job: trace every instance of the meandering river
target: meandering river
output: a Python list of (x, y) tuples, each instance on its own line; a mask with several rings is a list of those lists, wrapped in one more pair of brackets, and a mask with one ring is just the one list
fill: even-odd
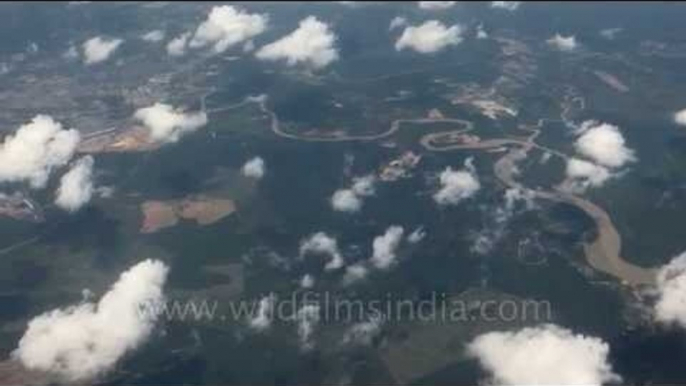
[(588, 264), (595, 269), (615, 277), (627, 285), (641, 285), (654, 283), (658, 269), (642, 267), (628, 261), (621, 256), (621, 237), (610, 216), (603, 208), (580, 196), (559, 189), (545, 190), (528, 188), (516, 180), (517, 163), (525, 159), (531, 149), (537, 149), (565, 159), (570, 158), (566, 154), (535, 142), (545, 119), (541, 119), (534, 128), (524, 128), (532, 133), (527, 139), (505, 138), (491, 138), (466, 143), (437, 140), (446, 138), (450, 139), (452, 134), (464, 134), (474, 129), (474, 122), (453, 118), (423, 118), (394, 120), (386, 131), (376, 134), (353, 136), (341, 135), (334, 137), (312, 136), (285, 132), (281, 127), (278, 117), (267, 105), (267, 97), (263, 95), (245, 100), (257, 103), (262, 111), (270, 117), (270, 129), (279, 137), (302, 141), (315, 142), (371, 141), (389, 137), (398, 131), (403, 124), (410, 123), (420, 124), (425, 123), (459, 123), (464, 129), (426, 134), (420, 139), (420, 143), (426, 150), (435, 152), (465, 150), (490, 150), (500, 148), (508, 149), (494, 164), (493, 173), (504, 186), (529, 192), (536, 198), (565, 203), (577, 207), (594, 220), (597, 230), (597, 234), (594, 240), (584, 245), (584, 252)]

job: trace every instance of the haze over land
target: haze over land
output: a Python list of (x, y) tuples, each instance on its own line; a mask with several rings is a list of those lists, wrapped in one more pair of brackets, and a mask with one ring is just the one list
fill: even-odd
[[(8, 3), (0, 5), (6, 23), (0, 24), (0, 130), (0, 383), (19, 384), (556, 384), (680, 384), (686, 379), (681, 364), (686, 358), (686, 268), (682, 224), (686, 214), (686, 97), (683, 4), (673, 3), (618, 5), (608, 3), (442, 2), (396, 3), (355, 2), (206, 4), (202, 3)], [(342, 310), (339, 302), (360, 308)]]

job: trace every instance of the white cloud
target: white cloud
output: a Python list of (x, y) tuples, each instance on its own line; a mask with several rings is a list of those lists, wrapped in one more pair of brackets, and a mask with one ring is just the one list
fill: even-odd
[(108, 59), (117, 49), (124, 40), (116, 38), (111, 39), (98, 36), (93, 38), (92, 38), (83, 43), (84, 59), (84, 64), (89, 65), (99, 63)]
[(346, 286), (354, 283), (365, 278), (367, 275), (369, 270), (364, 264), (360, 263), (356, 263), (347, 267), (344, 275), (342, 281), (343, 285)]
[(57, 206), (67, 211), (72, 212), (76, 211), (89, 202), (93, 194), (93, 189), (92, 172), (94, 161), (93, 156), (85, 156), (76, 161), (70, 170), (62, 176), (55, 201)]
[(593, 161), (591, 162), (574, 157), (567, 159), (566, 172), (566, 178), (561, 187), (565, 190), (578, 193), (582, 193), (590, 187), (599, 187), (611, 178), (619, 176), (614, 170), (637, 160), (633, 150), (626, 147), (625, 140), (617, 126), (590, 120), (583, 122), (576, 132), (581, 134), (575, 142), (574, 146), (578, 153)]
[(368, 176), (358, 177), (353, 179), (353, 186), (349, 189), (339, 189), (331, 196), (331, 204), (334, 210), (339, 211), (352, 213), (357, 212), (363, 207), (363, 198), (366, 197), (372, 196), (376, 193), (375, 188), (376, 179), (374, 175), (366, 175)]
[(674, 114), (674, 120), (677, 124), (686, 126), (686, 109), (683, 109)]
[(369, 175), (361, 177), (357, 177), (353, 179), (353, 183), (352, 190), (356, 195), (364, 197), (372, 196), (376, 193), (375, 188), (376, 179), (374, 175)]
[(313, 276), (309, 274), (306, 274), (301, 278), (300, 285), (301, 288), (308, 289), (313, 287), (315, 283), (315, 280)]
[(396, 252), (402, 239), (404, 232), (403, 226), (389, 226), (384, 234), (376, 237), (373, 241), (373, 254), (370, 260), (374, 267), (384, 270), (390, 268), (395, 262), (397, 258)]
[[(94, 378), (112, 369), (118, 360), (144, 342), (150, 334), (158, 315), (153, 310), (160, 305), (163, 300), (162, 288), (166, 280), (168, 269), (163, 262), (155, 260), (145, 260), (122, 273), (116, 283), (103, 296), (98, 303), (85, 302), (63, 309), (57, 309), (47, 312), (32, 319), (12, 356), (17, 359), (28, 369), (53, 372), (71, 381), (82, 381)], [(141, 307), (144, 307), (151, 312), (141, 312)]]
[(67, 60), (74, 60), (79, 58), (79, 53), (75, 45), (71, 44), (70, 44), (69, 48), (62, 54), (62, 57)]
[(611, 365), (608, 361), (609, 345), (599, 338), (575, 334), (571, 331), (554, 325), (542, 325), (544, 326), (525, 328), (515, 332), (490, 332), (479, 336), (468, 345), (468, 355), (477, 358), (481, 364), (493, 377), (491, 383), (501, 385), (600, 385), (606, 382), (621, 381), (621, 378), (612, 371)]
[(185, 32), (168, 42), (166, 46), (166, 50), (169, 56), (182, 56), (186, 53), (187, 43), (191, 35), (190, 32)]
[(492, 1), (490, 5), (491, 8), (495, 8), (502, 9), (510, 11), (514, 11), (518, 9), (522, 2), (518, 1)]
[(654, 308), (654, 316), (657, 321), (666, 324), (676, 324), (686, 329), (686, 251), (673, 259), (659, 270), (656, 284), (659, 296)]
[(607, 168), (587, 161), (576, 158), (571, 158), (567, 160), (566, 171), (566, 175), (567, 179), (563, 185), (563, 189), (573, 192), (582, 193), (589, 187), (600, 187), (609, 179), (613, 176)]
[(553, 47), (561, 51), (572, 51), (577, 47), (577, 43), (574, 35), (565, 37), (559, 34), (555, 34), (552, 38), (548, 39), (546, 42)]
[(609, 29), (604, 29), (600, 31), (600, 35), (604, 38), (609, 40), (613, 40), (615, 38), (616, 34), (620, 33), (623, 29), (621, 28), (607, 28)]
[(148, 42), (158, 42), (163, 40), (165, 36), (165, 32), (161, 30), (153, 30), (146, 33), (141, 36), (141, 39)]
[(472, 236), (473, 240), (470, 246), (470, 252), (479, 254), (484, 255), (490, 253), (500, 240), (502, 238), (503, 232), (502, 227), (495, 229), (485, 228), (476, 233)]
[(627, 163), (637, 161), (633, 151), (625, 146), (625, 140), (617, 126), (593, 121), (585, 121), (581, 126), (582, 135), (576, 140), (575, 145), (576, 150), (581, 154), (604, 166), (613, 168), (622, 167)]
[(308, 351), (314, 347), (314, 342), (312, 336), (320, 320), (319, 312), (320, 310), (318, 305), (309, 304), (302, 307), (297, 313), (296, 318), (298, 324), (297, 332), (300, 340), (301, 350)]
[(409, 234), (407, 238), (410, 243), (414, 244), (418, 243), (424, 239), (426, 235), (426, 231), (421, 226), (417, 228), (413, 231), (413, 232)]
[(34, 54), (38, 52), (40, 49), (40, 48), (37, 43), (33, 42), (32, 42), (27, 46), (26, 53), (30, 54)]
[(323, 232), (317, 232), (300, 242), (300, 252), (301, 256), (309, 253), (316, 254), (321, 254), (328, 255), (330, 259), (325, 266), (325, 270), (334, 270), (343, 267), (344, 261), (338, 247), (337, 240)]
[(482, 24), (479, 24), (478, 28), (477, 26), (477, 31), (476, 35), (477, 39), (487, 39), (489, 36), (487, 32), (484, 29)]
[(55, 121), (48, 115), (37, 115), (31, 122), (20, 126), (16, 133), (6, 136), (0, 147), (0, 181), (9, 182), (15, 182), (28, 181), (33, 188), (41, 188), (45, 186), (51, 172), (54, 168), (66, 165), (72, 157), (80, 140), (79, 132), (74, 129), (64, 130), (61, 124)]
[(104, 198), (112, 198), (117, 190), (112, 186), (100, 186), (94, 189), (94, 193), (99, 197)]
[(389, 24), (389, 30), (393, 30), (396, 28), (401, 27), (407, 25), (407, 19), (403, 17), (398, 16), (393, 18)]
[(465, 168), (454, 172), (451, 167), (447, 167), (440, 175), (440, 181), (441, 187), (439, 191), (434, 194), (433, 199), (440, 205), (456, 205), (465, 199), (473, 196), (481, 187), (478, 179), (476, 175), (475, 170), (471, 164), (471, 159), (465, 160)]
[(536, 195), (530, 190), (526, 190), (515, 188), (508, 188), (503, 195), (504, 202), (486, 211), (486, 220), (484, 226), (479, 230), (475, 232), (470, 232), (469, 238), (471, 239), (470, 252), (482, 255), (489, 254), (500, 242), (507, 234), (507, 228), (509, 220), (515, 215), (527, 210), (533, 209), (535, 204), (533, 200)]
[(517, 202), (521, 202), (523, 201), (527, 210), (533, 208), (534, 204), (533, 200), (534, 196), (533, 192), (516, 188), (508, 188), (505, 192), (505, 210), (510, 213), (515, 211)]
[(134, 118), (144, 124), (150, 131), (150, 136), (152, 140), (160, 142), (176, 142), (184, 135), (194, 131), (203, 126), (207, 123), (207, 116), (205, 112), (187, 113), (179, 109), (175, 109), (169, 105), (161, 103), (157, 103), (151, 106), (139, 109), (134, 113)]
[(244, 176), (256, 179), (260, 179), (264, 176), (265, 172), (265, 164), (264, 160), (260, 157), (254, 157), (246, 162), (243, 166), (241, 171)]
[(231, 6), (224, 5), (213, 7), (206, 20), (199, 25), (189, 44), (191, 48), (197, 48), (212, 45), (214, 53), (221, 53), (235, 45), (248, 40), (262, 33), (266, 30), (268, 22), (268, 16), (259, 14), (251, 14)]
[(272, 323), (274, 310), (274, 306), (276, 299), (273, 295), (263, 297), (260, 301), (257, 313), (254, 317), (249, 320), (249, 326), (253, 329), (259, 332), (262, 332), (270, 328)]
[(419, 1), (418, 4), (419, 8), (426, 10), (442, 10), (447, 9), (453, 7), (456, 3), (456, 1)]
[(361, 208), (363, 203), (361, 198), (355, 194), (355, 192), (351, 189), (343, 189), (335, 191), (331, 198), (331, 203), (334, 210), (344, 212), (358, 212)]
[(310, 16), (300, 21), (298, 28), (289, 34), (276, 41), (264, 46), (257, 51), (256, 57), (263, 60), (280, 60), (285, 59), (289, 66), (293, 66), (301, 63), (312, 67), (316, 69), (322, 68), (338, 59), (339, 55), (335, 45), (337, 37), (327, 24), (318, 20), (315, 16)]
[(418, 26), (407, 26), (400, 37), (395, 44), (395, 49), (398, 51), (408, 48), (424, 54), (437, 52), (451, 45), (456, 45), (462, 42), (463, 39), (461, 35), (463, 31), (462, 27), (458, 25), (454, 25), (448, 28), (438, 20), (430, 20)]
[(347, 344), (370, 345), (374, 337), (378, 335), (383, 324), (383, 320), (379, 317), (373, 317), (366, 321), (357, 323), (350, 327), (345, 333), (343, 337), (343, 343)]

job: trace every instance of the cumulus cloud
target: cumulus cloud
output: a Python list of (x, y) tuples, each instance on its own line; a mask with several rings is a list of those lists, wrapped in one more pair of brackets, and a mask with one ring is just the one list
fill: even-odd
[(504, 233), (502, 226), (496, 229), (485, 228), (476, 233), (471, 236), (472, 240), (472, 244), (470, 246), (470, 252), (475, 253), (482, 255), (485, 255), (491, 252), (495, 247), (502, 237)]
[(534, 201), (535, 195), (534, 191), (515, 188), (510, 188), (505, 191), (503, 203), (494, 207), (493, 209), (487, 209), (484, 225), (478, 232), (471, 232), (469, 237), (472, 241), (470, 248), (470, 252), (478, 254), (485, 255), (491, 252), (507, 234), (507, 226), (510, 219), (514, 216), (524, 211), (533, 209), (535, 205)]
[(424, 54), (437, 52), (451, 45), (456, 45), (462, 42), (463, 39), (461, 35), (463, 31), (462, 27), (458, 25), (454, 25), (448, 28), (438, 20), (430, 20), (418, 26), (407, 26), (400, 37), (395, 44), (395, 49), (398, 51), (408, 48), (420, 53)]
[(609, 179), (614, 175), (605, 167), (583, 160), (576, 158), (571, 158), (567, 160), (566, 171), (566, 180), (563, 184), (563, 189), (569, 191), (579, 193), (583, 193), (590, 187), (600, 187)]
[(373, 174), (353, 179), (353, 184), (351, 188), (347, 189), (339, 189), (331, 196), (331, 204), (334, 210), (339, 211), (352, 213), (357, 212), (362, 208), (364, 197), (373, 196), (376, 192), (375, 190), (376, 178)]
[(331, 198), (331, 203), (334, 210), (344, 212), (356, 212), (360, 210), (362, 206), (362, 199), (353, 192), (352, 189), (342, 189), (335, 191)]
[(62, 57), (67, 60), (75, 60), (79, 58), (79, 53), (75, 45), (71, 44), (70, 44), (69, 48), (62, 54)]
[(378, 335), (383, 324), (383, 320), (379, 317), (371, 317), (369, 320), (357, 323), (350, 327), (345, 333), (343, 337), (343, 344), (370, 345), (373, 338)]
[(531, 191), (512, 188), (505, 191), (503, 204), (496, 206), (493, 210), (488, 209), (484, 227), (477, 232), (471, 232), (469, 237), (472, 241), (470, 248), (471, 252), (483, 255), (490, 253), (507, 234), (507, 226), (510, 219), (515, 215), (524, 211), (532, 209), (534, 205), (533, 199), (535, 194)]
[(505, 200), (505, 211), (511, 214), (517, 209), (517, 203), (523, 202), (526, 210), (531, 210), (534, 206), (534, 193), (529, 190), (525, 190), (516, 188), (508, 188), (505, 192), (504, 196)]
[(92, 172), (94, 161), (93, 156), (85, 156), (76, 161), (70, 170), (62, 176), (55, 201), (57, 206), (67, 211), (72, 212), (76, 211), (89, 202), (93, 194), (93, 189)]
[(585, 121), (581, 126), (582, 135), (576, 140), (575, 145), (576, 150), (581, 154), (604, 166), (614, 168), (621, 167), (630, 162), (637, 161), (634, 152), (625, 145), (625, 140), (618, 127), (610, 124), (591, 121)]
[(396, 262), (397, 256), (396, 252), (402, 239), (404, 232), (403, 227), (394, 225), (388, 228), (384, 234), (376, 237), (373, 241), (373, 254), (370, 260), (372, 264), (375, 268), (384, 270), (389, 268)]
[(186, 32), (169, 41), (166, 46), (166, 50), (169, 56), (182, 56), (186, 53), (187, 43), (191, 35), (190, 32)]
[(555, 34), (552, 38), (548, 39), (546, 42), (553, 47), (561, 51), (572, 51), (577, 47), (577, 43), (574, 35), (565, 37), (559, 34)]
[(434, 200), (441, 206), (448, 205), (456, 205), (465, 199), (473, 196), (480, 188), (480, 183), (476, 175), (475, 169), (471, 163), (471, 158), (465, 161), (465, 166), (462, 170), (455, 171), (449, 166), (439, 175), (441, 188), (433, 196)]
[(268, 16), (260, 14), (251, 14), (229, 5), (213, 6), (206, 20), (199, 25), (189, 43), (190, 48), (197, 48), (212, 45), (214, 53), (221, 53), (235, 45), (253, 38), (266, 30), (268, 22)]
[(187, 113), (179, 109), (175, 109), (171, 105), (160, 103), (155, 103), (154, 105), (136, 110), (133, 118), (141, 122), (150, 132), (150, 136), (153, 141), (170, 143), (176, 142), (184, 135), (194, 131), (203, 126), (207, 123), (207, 116), (205, 112)]
[(683, 109), (674, 114), (674, 122), (680, 125), (686, 126), (686, 109)]
[(590, 161), (580, 159), (576, 157), (572, 157), (567, 160), (566, 171), (566, 179), (562, 184), (562, 189), (578, 193), (582, 193), (590, 187), (600, 187), (611, 178), (621, 175), (615, 171), (628, 163), (637, 161), (634, 151), (625, 146), (625, 140), (617, 126), (589, 120), (582, 123), (576, 132), (580, 135), (574, 144), (576, 151), (581, 155), (589, 159)]
[(274, 306), (276, 299), (274, 295), (270, 295), (264, 297), (260, 300), (256, 315), (249, 320), (249, 326), (253, 329), (259, 332), (262, 332), (270, 328), (272, 323)]
[(658, 271), (656, 286), (658, 293), (658, 299), (654, 307), (654, 316), (656, 321), (669, 325), (674, 324), (678, 325), (683, 328), (686, 328), (686, 251), (673, 259)]
[(389, 24), (389, 30), (393, 30), (399, 27), (401, 27), (407, 25), (407, 19), (403, 17), (398, 16), (393, 18)]
[(309, 274), (306, 274), (301, 278), (300, 283), (300, 287), (306, 289), (312, 288), (315, 284), (315, 280), (313, 276)]
[[(370, 259), (366, 261), (360, 261), (346, 267), (342, 280), (343, 286), (347, 286), (366, 278), (370, 271), (375, 270), (387, 270), (395, 264), (398, 258), (397, 254), (397, 250), (403, 240), (404, 232), (404, 228), (400, 226), (394, 225), (388, 227), (384, 233), (374, 238), (372, 245), (372, 255)], [(419, 242), (425, 235), (421, 227), (415, 230), (408, 238), (408, 242), (413, 243)]]
[(442, 10), (447, 9), (453, 7), (456, 3), (456, 1), (419, 1), (418, 4), (419, 8), (426, 10)]
[(83, 43), (84, 63), (88, 65), (99, 63), (108, 59), (117, 49), (123, 42), (123, 39), (113, 38), (112, 39), (99, 36), (92, 38)]
[(354, 283), (363, 279), (367, 276), (369, 269), (362, 263), (357, 263), (346, 267), (346, 269), (342, 281), (343, 285), (346, 286)]
[(314, 346), (314, 342), (312, 336), (319, 322), (320, 318), (319, 314), (320, 310), (319, 305), (309, 304), (304, 306), (298, 311), (296, 317), (297, 323), (297, 331), (300, 342), (301, 349), (305, 351), (311, 350)]
[(264, 176), (265, 172), (265, 164), (264, 160), (260, 157), (254, 157), (246, 162), (243, 166), (241, 171), (244, 176), (256, 179), (260, 179)]
[(487, 39), (489, 36), (487, 32), (484, 29), (482, 24), (479, 24), (478, 28), (477, 26), (477, 31), (476, 35), (477, 39)]
[(418, 243), (424, 239), (426, 235), (426, 231), (421, 226), (417, 228), (414, 231), (408, 235), (407, 239), (411, 244), (415, 244)]
[(99, 197), (104, 198), (112, 198), (117, 190), (112, 186), (100, 186), (94, 189), (94, 193)]
[(609, 40), (613, 40), (617, 34), (621, 32), (623, 28), (607, 28), (609, 29), (604, 29), (600, 31), (600, 35), (604, 38)]
[(153, 30), (146, 33), (141, 36), (141, 39), (148, 42), (158, 42), (163, 40), (165, 36), (165, 32), (161, 30)]
[(373, 174), (361, 177), (357, 177), (353, 179), (353, 183), (352, 190), (355, 194), (359, 196), (366, 197), (374, 195), (376, 192), (375, 188), (376, 178)]
[(45, 186), (51, 172), (54, 168), (66, 165), (72, 157), (80, 140), (79, 132), (74, 129), (64, 130), (61, 124), (55, 121), (52, 117), (45, 115), (37, 115), (31, 122), (23, 125), (13, 134), (6, 136), (0, 147), (0, 181), (7, 182), (15, 182), (28, 181), (33, 188), (41, 188)]
[(33, 54), (37, 53), (40, 49), (40, 48), (37, 43), (33, 42), (32, 42), (27, 46), (26, 53), (29, 54)]
[(343, 267), (344, 261), (338, 247), (337, 240), (323, 232), (317, 232), (302, 241), (300, 245), (300, 252), (301, 256), (305, 255), (309, 253), (316, 254), (328, 255), (330, 259), (325, 266), (325, 270), (334, 270)]
[(303, 64), (318, 69), (324, 67), (338, 59), (339, 55), (335, 43), (337, 38), (335, 33), (329, 28), (328, 24), (320, 21), (314, 16), (310, 16), (300, 21), (299, 26), (296, 30), (276, 41), (264, 46), (256, 52), (256, 57), (263, 60), (285, 60), (290, 67), (299, 64)]
[(12, 356), (23, 364), (27, 369), (52, 372), (70, 381), (82, 381), (94, 378), (111, 370), (119, 359), (142, 344), (149, 337), (157, 317), (156, 312), (141, 312), (141, 308), (152, 310), (160, 306), (163, 300), (163, 288), (169, 268), (159, 260), (145, 260), (122, 273), (117, 281), (97, 303), (86, 302), (63, 309), (52, 310), (36, 317), (29, 322), (28, 327)]
[(493, 8), (502, 9), (510, 11), (514, 11), (518, 9), (522, 2), (518, 1), (493, 1), (490, 3), (490, 7)]
[(468, 345), (467, 351), (469, 355), (478, 359), (482, 367), (492, 375), (492, 383), (500, 385), (600, 385), (606, 382), (621, 381), (620, 377), (614, 373), (608, 360), (609, 352), (609, 344), (598, 338), (574, 333), (567, 329), (548, 324), (543, 326), (526, 328), (518, 331), (502, 332), (490, 332), (479, 336)]

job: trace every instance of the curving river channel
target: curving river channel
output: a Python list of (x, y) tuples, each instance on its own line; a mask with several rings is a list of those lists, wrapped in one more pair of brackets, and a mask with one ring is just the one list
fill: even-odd
[(474, 122), (453, 118), (433, 118), (399, 119), (392, 122), (388, 130), (377, 134), (368, 135), (331, 137), (302, 135), (286, 132), (282, 129), (277, 114), (267, 107), (267, 98), (265, 94), (257, 97), (250, 97), (245, 101), (257, 103), (263, 113), (269, 116), (271, 129), (277, 136), (300, 141), (318, 142), (370, 141), (386, 138), (398, 131), (403, 124), (410, 123), (420, 124), (425, 123), (459, 123), (464, 129), (426, 134), (420, 138), (420, 143), (426, 150), (437, 152), (463, 150), (489, 150), (506, 147), (507, 152), (494, 163), (493, 172), (497, 179), (506, 187), (519, 189), (528, 192), (537, 198), (574, 205), (588, 215), (595, 223), (597, 230), (596, 238), (592, 241), (584, 244), (584, 254), (589, 265), (595, 269), (615, 277), (627, 285), (636, 285), (653, 284), (656, 278), (657, 269), (642, 267), (628, 261), (621, 256), (621, 237), (610, 216), (603, 208), (584, 198), (558, 189), (551, 190), (531, 189), (523, 185), (514, 178), (517, 171), (517, 163), (527, 157), (530, 150), (534, 148), (564, 159), (569, 158), (566, 154), (534, 142), (545, 120), (541, 119), (534, 128), (522, 128), (532, 133), (527, 139), (505, 138), (492, 138), (469, 143), (457, 142), (456, 134), (463, 134), (474, 129)]

